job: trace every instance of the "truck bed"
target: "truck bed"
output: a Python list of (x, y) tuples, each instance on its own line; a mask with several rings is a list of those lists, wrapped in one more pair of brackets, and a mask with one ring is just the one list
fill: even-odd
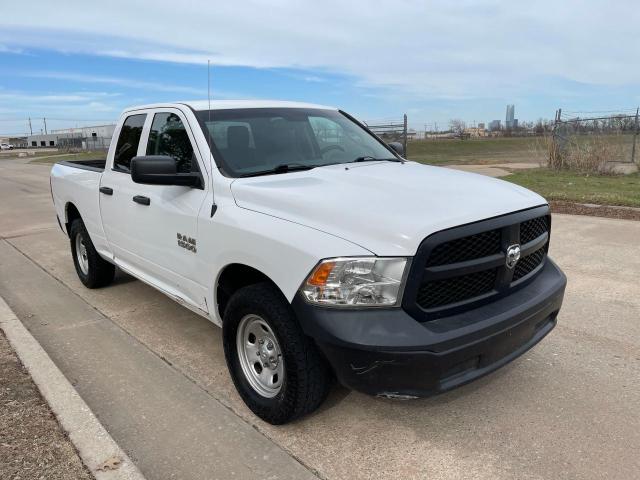
[(103, 172), (105, 168), (106, 160), (104, 159), (90, 159), (88, 160), (84, 160), (62, 161), (58, 162), (58, 164), (64, 165), (76, 168), (88, 170), (92, 171)]
[(104, 234), (100, 217), (99, 190), (101, 179), (106, 163), (104, 159), (90, 159), (88, 160), (60, 161), (54, 164), (51, 171), (51, 190), (58, 218), (65, 232), (64, 224), (68, 222), (68, 215), (71, 204), (78, 211), (94, 243), (97, 248), (104, 243)]

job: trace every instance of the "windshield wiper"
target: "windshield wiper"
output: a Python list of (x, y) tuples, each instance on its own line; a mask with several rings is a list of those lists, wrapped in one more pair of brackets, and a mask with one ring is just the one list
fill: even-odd
[(295, 171), (299, 171), (310, 170), (317, 167), (319, 165), (309, 165), (297, 164), (280, 164), (275, 167), (271, 169), (243, 174), (239, 177), (249, 177), (265, 175), (286, 173)]
[(404, 161), (397, 158), (376, 158), (372, 156), (360, 156), (362, 157), (358, 157), (351, 162), (354, 163), (370, 161), (383, 161), (398, 162), (403, 163)]

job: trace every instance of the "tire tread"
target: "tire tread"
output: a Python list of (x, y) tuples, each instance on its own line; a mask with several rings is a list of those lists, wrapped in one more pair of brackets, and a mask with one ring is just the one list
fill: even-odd
[[(271, 424), (283, 424), (301, 417), (317, 409), (327, 396), (331, 383), (331, 376), (326, 360), (322, 357), (315, 344), (301, 329), (289, 304), (275, 287), (268, 283), (260, 283), (244, 287), (236, 292), (230, 299), (225, 312), (223, 327), (225, 354), (234, 384), (245, 402), (254, 413)], [(276, 402), (255, 401), (257, 395), (246, 382), (236, 360), (237, 356), (235, 338), (238, 322), (253, 308), (261, 311), (252, 313), (261, 313), (274, 329), (283, 350), (286, 373), (284, 391), (276, 397)]]
[[(88, 288), (93, 289), (103, 287), (109, 285), (113, 280), (115, 273), (115, 266), (105, 260), (99, 255), (94, 246), (83, 222), (81, 219), (74, 219), (69, 230), (69, 235), (73, 260), (78, 275), (82, 283)], [(75, 239), (78, 234), (82, 235), (84, 239), (89, 263), (89, 271), (87, 275), (83, 274), (77, 262), (75, 247)]]

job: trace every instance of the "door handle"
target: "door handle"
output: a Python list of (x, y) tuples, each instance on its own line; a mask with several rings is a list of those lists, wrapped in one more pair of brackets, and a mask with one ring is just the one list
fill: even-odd
[(103, 186), (99, 188), (99, 190), (100, 192), (107, 195), (113, 195), (113, 189), (109, 187)]
[(137, 195), (133, 197), (133, 201), (140, 204), (145, 205), (150, 205), (150, 200), (148, 197), (139, 195)]

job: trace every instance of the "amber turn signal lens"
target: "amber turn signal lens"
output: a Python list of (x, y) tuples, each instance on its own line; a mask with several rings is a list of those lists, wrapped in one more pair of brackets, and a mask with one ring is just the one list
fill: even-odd
[(318, 266), (308, 280), (307, 283), (314, 286), (322, 286), (326, 285), (327, 280), (329, 276), (335, 265), (335, 262), (323, 262)]

